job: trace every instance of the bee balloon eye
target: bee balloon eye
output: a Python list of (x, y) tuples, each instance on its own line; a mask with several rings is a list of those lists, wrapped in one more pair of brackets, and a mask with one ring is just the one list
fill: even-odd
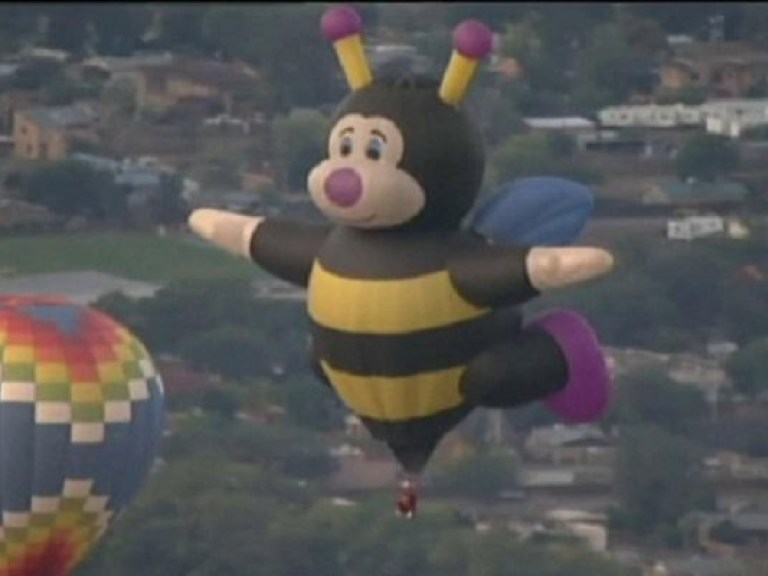
[(341, 139), (340, 148), (340, 154), (345, 157), (350, 155), (353, 150), (353, 139), (349, 136), (345, 136)]
[(369, 141), (366, 147), (366, 156), (370, 159), (374, 160), (378, 160), (382, 157), (385, 147), (385, 143), (382, 138), (378, 136), (373, 136)]

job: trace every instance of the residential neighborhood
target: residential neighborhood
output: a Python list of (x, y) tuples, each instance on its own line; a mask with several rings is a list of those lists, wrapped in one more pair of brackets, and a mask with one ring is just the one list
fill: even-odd
[[(531, 316), (549, 306), (581, 310), (594, 324), (616, 387), (614, 405), (602, 421), (592, 424), (559, 423), (538, 404), (520, 409), (475, 411), (439, 444), (434, 461), (420, 479), (425, 522), (411, 531), (372, 518), (368, 505), (390, 500), (403, 474), (385, 448), (313, 376), (306, 362), (306, 291), (217, 254), (191, 234), (185, 219), (196, 207), (307, 220), (323, 219), (306, 192), (306, 174), (326, 154), (326, 132), (346, 88), (333, 52), (316, 28), (323, 6), (147, 5), (126, 9), (124, 35), (82, 6), (68, 16), (52, 10), (18, 22), (27, 35), (0, 47), (0, 234), (5, 242), (115, 239), (100, 255), (105, 267), (78, 257), (44, 270), (0, 245), (0, 294), (59, 295), (113, 314), (148, 342), (165, 385), (168, 415), (165, 448), (155, 474), (175, 474), (180, 495), (153, 491), (82, 575), (121, 576), (142, 563), (143, 530), (161, 543), (151, 558), (160, 573), (190, 574), (198, 567), (169, 553), (187, 546), (205, 574), (263, 574), (238, 568), (239, 564), (264, 565), (264, 574), (345, 576), (355, 574), (503, 574), (508, 563), (537, 557), (547, 574), (603, 576), (768, 576), (768, 331), (768, 258), (768, 43), (746, 10), (731, 26), (728, 7), (712, 8), (707, 18), (658, 6), (587, 3), (580, 12), (521, 4), (433, 5), (374, 3), (367, 8), (366, 54), (376, 74), (440, 74), (449, 55), (452, 26), (469, 15), (493, 22), (494, 50), (467, 104), (483, 129), (487, 157), (482, 199), (516, 178), (549, 174), (585, 183), (594, 194), (594, 211), (576, 244), (604, 246), (618, 254), (615, 275), (586, 289), (546, 295), (523, 311)], [(157, 254), (137, 253), (122, 268), (114, 246), (138, 237), (171, 245), (166, 262), (152, 263)], [(212, 553), (223, 533), (232, 534), (231, 564)], [(80, 37), (63, 33), (74, 14), (90, 20)], [(180, 500), (205, 509), (209, 498), (220, 514), (185, 513)], [(213, 544), (189, 535), (185, 522), (198, 522)], [(183, 265), (193, 272), (173, 278), (172, 268)], [(372, 531), (347, 549), (347, 539)]]

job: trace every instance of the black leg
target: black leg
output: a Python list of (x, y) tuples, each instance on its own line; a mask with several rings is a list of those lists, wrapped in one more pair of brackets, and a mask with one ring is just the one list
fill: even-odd
[(460, 384), (461, 391), (469, 403), (478, 406), (500, 408), (517, 406), (540, 400), (557, 392), (565, 386), (568, 378), (568, 365), (564, 355), (554, 338), (542, 329), (531, 327), (524, 330), (512, 339), (501, 343), (480, 354), (470, 362)]

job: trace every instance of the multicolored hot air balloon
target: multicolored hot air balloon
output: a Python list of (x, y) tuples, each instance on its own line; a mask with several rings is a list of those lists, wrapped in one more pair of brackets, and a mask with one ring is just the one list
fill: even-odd
[(0, 576), (66, 576), (78, 564), (140, 489), (151, 467), (163, 426), (163, 385), (144, 345), (124, 327), (101, 312), (53, 297), (0, 296), (0, 512)]
[[(375, 77), (369, 68), (360, 37), (361, 21), (354, 9), (329, 9), (320, 25), (334, 45), (351, 91), (337, 109), (328, 140), (328, 156), (308, 174), (307, 188), (314, 203), (334, 224), (317, 224), (199, 209), (192, 213), (189, 223), (195, 232), (223, 248), (247, 257), (278, 277), (307, 288), (314, 368), (319, 376), (361, 420), (374, 437), (386, 443), (408, 476), (420, 474), (442, 437), (477, 407), (511, 408), (540, 401), (565, 421), (593, 421), (605, 412), (610, 396), (609, 374), (594, 331), (579, 313), (556, 310), (525, 323), (519, 307), (542, 292), (598, 277), (613, 268), (613, 256), (601, 247), (568, 247), (591, 209), (591, 197), (573, 183), (545, 180), (522, 182), (501, 194), (468, 230), (463, 224), (477, 198), (483, 180), (485, 157), (481, 136), (462, 105), (480, 63), (492, 48), (492, 30), (476, 20), (464, 21), (453, 32), (454, 48), (441, 80), (419, 76)], [(406, 478), (398, 509), (411, 517), (416, 505), (414, 482)]]

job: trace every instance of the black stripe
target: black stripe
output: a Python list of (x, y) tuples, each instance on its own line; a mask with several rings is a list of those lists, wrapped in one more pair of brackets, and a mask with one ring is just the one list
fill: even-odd
[(349, 277), (363, 280), (411, 278), (445, 269), (450, 255), (456, 250), (457, 246), (468, 242), (474, 244), (482, 241), (474, 237), (457, 232), (425, 233), (408, 233), (400, 231), (366, 231), (340, 227), (332, 232), (319, 255), (319, 261), (328, 272), (344, 277)]
[(369, 431), (373, 437), (388, 444), (398, 461), (408, 473), (418, 473), (422, 470), (440, 439), (449, 431), (457, 425), (472, 411), (473, 407), (467, 404), (445, 410), (431, 416), (393, 422), (374, 419), (367, 417), (361, 417), (361, 421)]
[(333, 368), (357, 375), (394, 377), (405, 376), (462, 365), (495, 343), (510, 338), (521, 328), (521, 317), (519, 311), (514, 308), (490, 313), (477, 318), (443, 327), (405, 334), (391, 335), (356, 334), (328, 328), (312, 322), (313, 338), (316, 354)]

